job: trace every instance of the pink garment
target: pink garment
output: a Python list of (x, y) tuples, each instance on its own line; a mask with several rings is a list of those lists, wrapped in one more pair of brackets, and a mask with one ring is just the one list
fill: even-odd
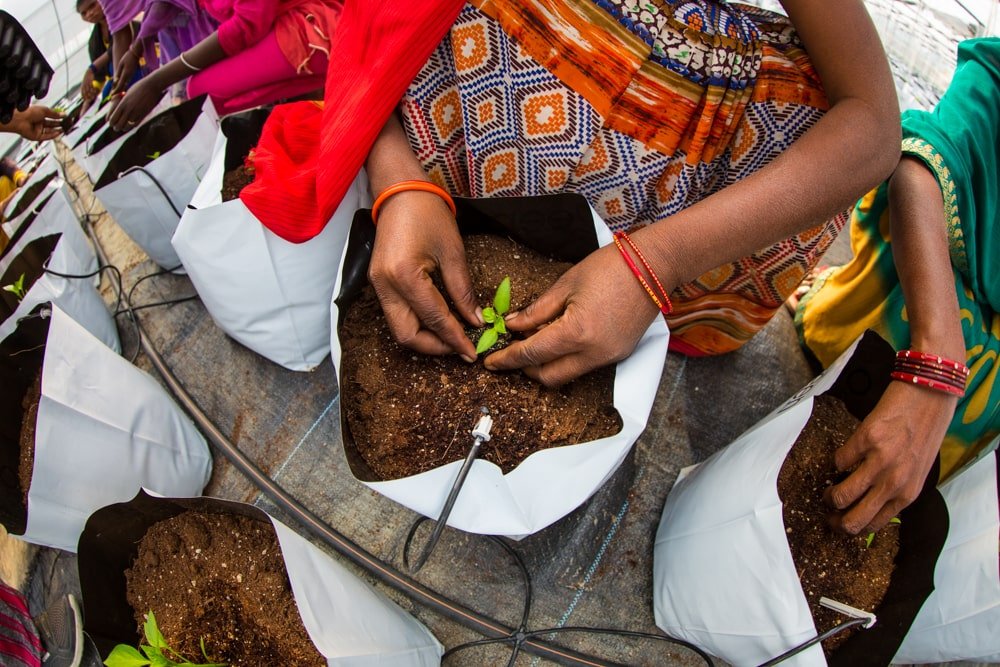
[(281, 51), (286, 60), (294, 66), (297, 71), (302, 71), (315, 52), (319, 51), (328, 54), (330, 38), (335, 28), (344, 0), (199, 0), (200, 4), (210, 16), (219, 22), (218, 35), (220, 46), (227, 55), (232, 56), (256, 44), (270, 32), (276, 32)]
[(143, 10), (145, 0), (99, 0), (108, 24), (111, 33), (114, 33), (126, 27), (131, 20)]
[(283, 56), (275, 35), (272, 31), (256, 44), (197, 73), (188, 79), (188, 97), (193, 98), (205, 93), (209, 94), (219, 115), (229, 114), (285, 98), (292, 97), (323, 87), (328, 62), (325, 54), (317, 53), (309, 62), (309, 67), (316, 74), (299, 76), (291, 65)]

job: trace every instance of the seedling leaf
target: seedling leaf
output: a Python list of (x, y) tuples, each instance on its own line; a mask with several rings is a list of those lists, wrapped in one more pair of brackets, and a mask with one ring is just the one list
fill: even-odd
[(149, 610), (144, 626), (144, 632), (147, 642), (153, 647), (159, 649), (167, 648), (167, 644), (162, 634), (159, 629), (153, 612)]
[(151, 159), (149, 160), (154, 160), (160, 157), (161, 153), (160, 151), (155, 151), (155, 152), (151, 154), (147, 154), (147, 158)]
[(505, 277), (501, 282), (497, 289), (494, 299), (494, 306), (498, 314), (502, 316), (508, 312), (510, 306), (511, 286), (509, 277)]
[(124, 644), (119, 644), (113, 649), (104, 663), (107, 667), (143, 667), (153, 664), (148, 660), (135, 648)]
[(477, 355), (483, 353), (491, 348), (498, 340), (499, 336), (497, 330), (494, 328), (489, 328), (484, 331), (478, 340), (476, 348)]
[(492, 307), (488, 307), (483, 309), (482, 315), (484, 322), (489, 323), (493, 323), (497, 320), (497, 315)]
[(867, 535), (866, 540), (866, 548), (870, 547), (875, 537), (875, 534), (876, 533), (872, 532)]
[(3, 286), (3, 290), (13, 293), (19, 301), (23, 299), (26, 293), (24, 285), (25, 274), (22, 273), (14, 283)]
[(894, 517), (889, 520), (890, 525), (891, 524), (901, 524), (901, 520), (897, 517)]
[(506, 328), (504, 319), (502, 317), (498, 317), (498, 318), (494, 324), (493, 329), (499, 334), (505, 335), (508, 333)]

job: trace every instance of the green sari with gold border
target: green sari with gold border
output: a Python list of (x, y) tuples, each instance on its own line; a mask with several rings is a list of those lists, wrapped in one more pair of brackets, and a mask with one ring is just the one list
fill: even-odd
[[(902, 115), (903, 154), (921, 159), (936, 177), (942, 193), (948, 231), (949, 249), (966, 347), (966, 364), (972, 369), (964, 398), (960, 401), (941, 448), (941, 479), (945, 478), (979, 456), (1000, 430), (1000, 383), (996, 383), (1000, 350), (1000, 161), (1000, 38), (981, 38), (959, 44), (957, 69), (949, 88), (933, 112), (907, 111)], [(803, 343), (825, 368), (868, 327), (875, 330), (899, 350), (910, 346), (910, 335), (903, 295), (893, 261), (890, 233), (887, 183), (882, 184), (859, 200), (852, 213), (850, 232), (854, 259), (844, 266), (820, 274), (809, 293), (799, 303), (795, 319)]]

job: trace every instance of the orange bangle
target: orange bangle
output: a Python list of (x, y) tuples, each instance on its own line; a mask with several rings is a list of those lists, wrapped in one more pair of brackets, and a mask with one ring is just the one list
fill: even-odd
[(381, 207), (388, 198), (401, 192), (408, 191), (422, 191), (435, 194), (442, 198), (448, 206), (453, 215), (457, 215), (457, 210), (453, 199), (443, 188), (431, 182), (418, 180), (406, 180), (390, 186), (381, 192), (375, 200), (372, 207), (371, 214), (373, 224), (377, 224), (378, 213)]

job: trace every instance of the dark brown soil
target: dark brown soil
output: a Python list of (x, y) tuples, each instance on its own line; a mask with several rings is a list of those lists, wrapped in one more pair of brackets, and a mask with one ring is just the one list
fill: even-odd
[[(491, 373), (480, 362), (470, 365), (455, 356), (437, 357), (420, 355), (394, 343), (373, 290), (368, 286), (360, 298), (347, 311), (339, 336), (343, 347), (342, 397), (346, 418), (360, 454), (380, 480), (395, 479), (417, 474), (465, 457), (471, 444), (470, 432), (484, 406), (490, 410), (495, 421), (491, 440), (483, 444), (479, 455), (508, 473), (530, 454), (545, 448), (579, 443), (613, 435), (621, 430), (621, 419), (613, 405), (614, 367), (601, 369), (558, 389), (546, 389), (519, 372)], [(508, 275), (512, 283), (511, 311), (527, 306), (571, 266), (542, 257), (508, 239), (492, 236), (473, 236), (465, 239), (469, 270), (481, 306), (491, 305), (496, 286)], [(477, 340), (479, 331), (469, 330), (470, 339)]]
[(18, 476), (23, 496), (24, 506), (27, 510), (28, 494), (32, 477), (35, 445), (36, 422), (38, 407), (40, 400), (42, 372), (40, 368), (37, 377), (28, 389), (22, 401), (24, 413), (21, 426), (20, 437), (20, 452)]
[(234, 169), (229, 171), (224, 174), (221, 192), (223, 202), (229, 201), (238, 198), (242, 189), (254, 181), (254, 172), (243, 165), (241, 165)]
[(187, 512), (152, 526), (140, 542), (137, 559), (126, 575), (128, 600), (134, 611), (140, 638), (146, 612), (153, 610), (162, 633), (170, 646), (189, 659), (201, 657), (199, 642), (202, 637), (211, 661), (227, 663), (232, 667), (258, 667), (262, 665), (315, 666), (327, 664), (309, 639), (296, 607), (273, 527), (266, 523), (239, 515)]
[[(839, 399), (820, 395), (815, 400), (812, 416), (784, 462), (778, 477), (778, 493), (783, 505), (783, 519), (792, 556), (817, 629), (821, 633), (845, 621), (847, 617), (819, 605), (820, 597), (826, 597), (866, 611), (874, 611), (881, 602), (889, 585), (899, 544), (897, 527), (892, 523), (877, 533), (870, 546), (866, 546), (867, 535), (849, 536), (832, 530), (827, 522), (831, 509), (823, 502), (824, 490), (844, 477), (835, 468), (833, 452), (853, 434), (859, 423)], [(838, 634), (823, 643), (824, 652), (830, 653), (857, 629), (853, 629)]]

